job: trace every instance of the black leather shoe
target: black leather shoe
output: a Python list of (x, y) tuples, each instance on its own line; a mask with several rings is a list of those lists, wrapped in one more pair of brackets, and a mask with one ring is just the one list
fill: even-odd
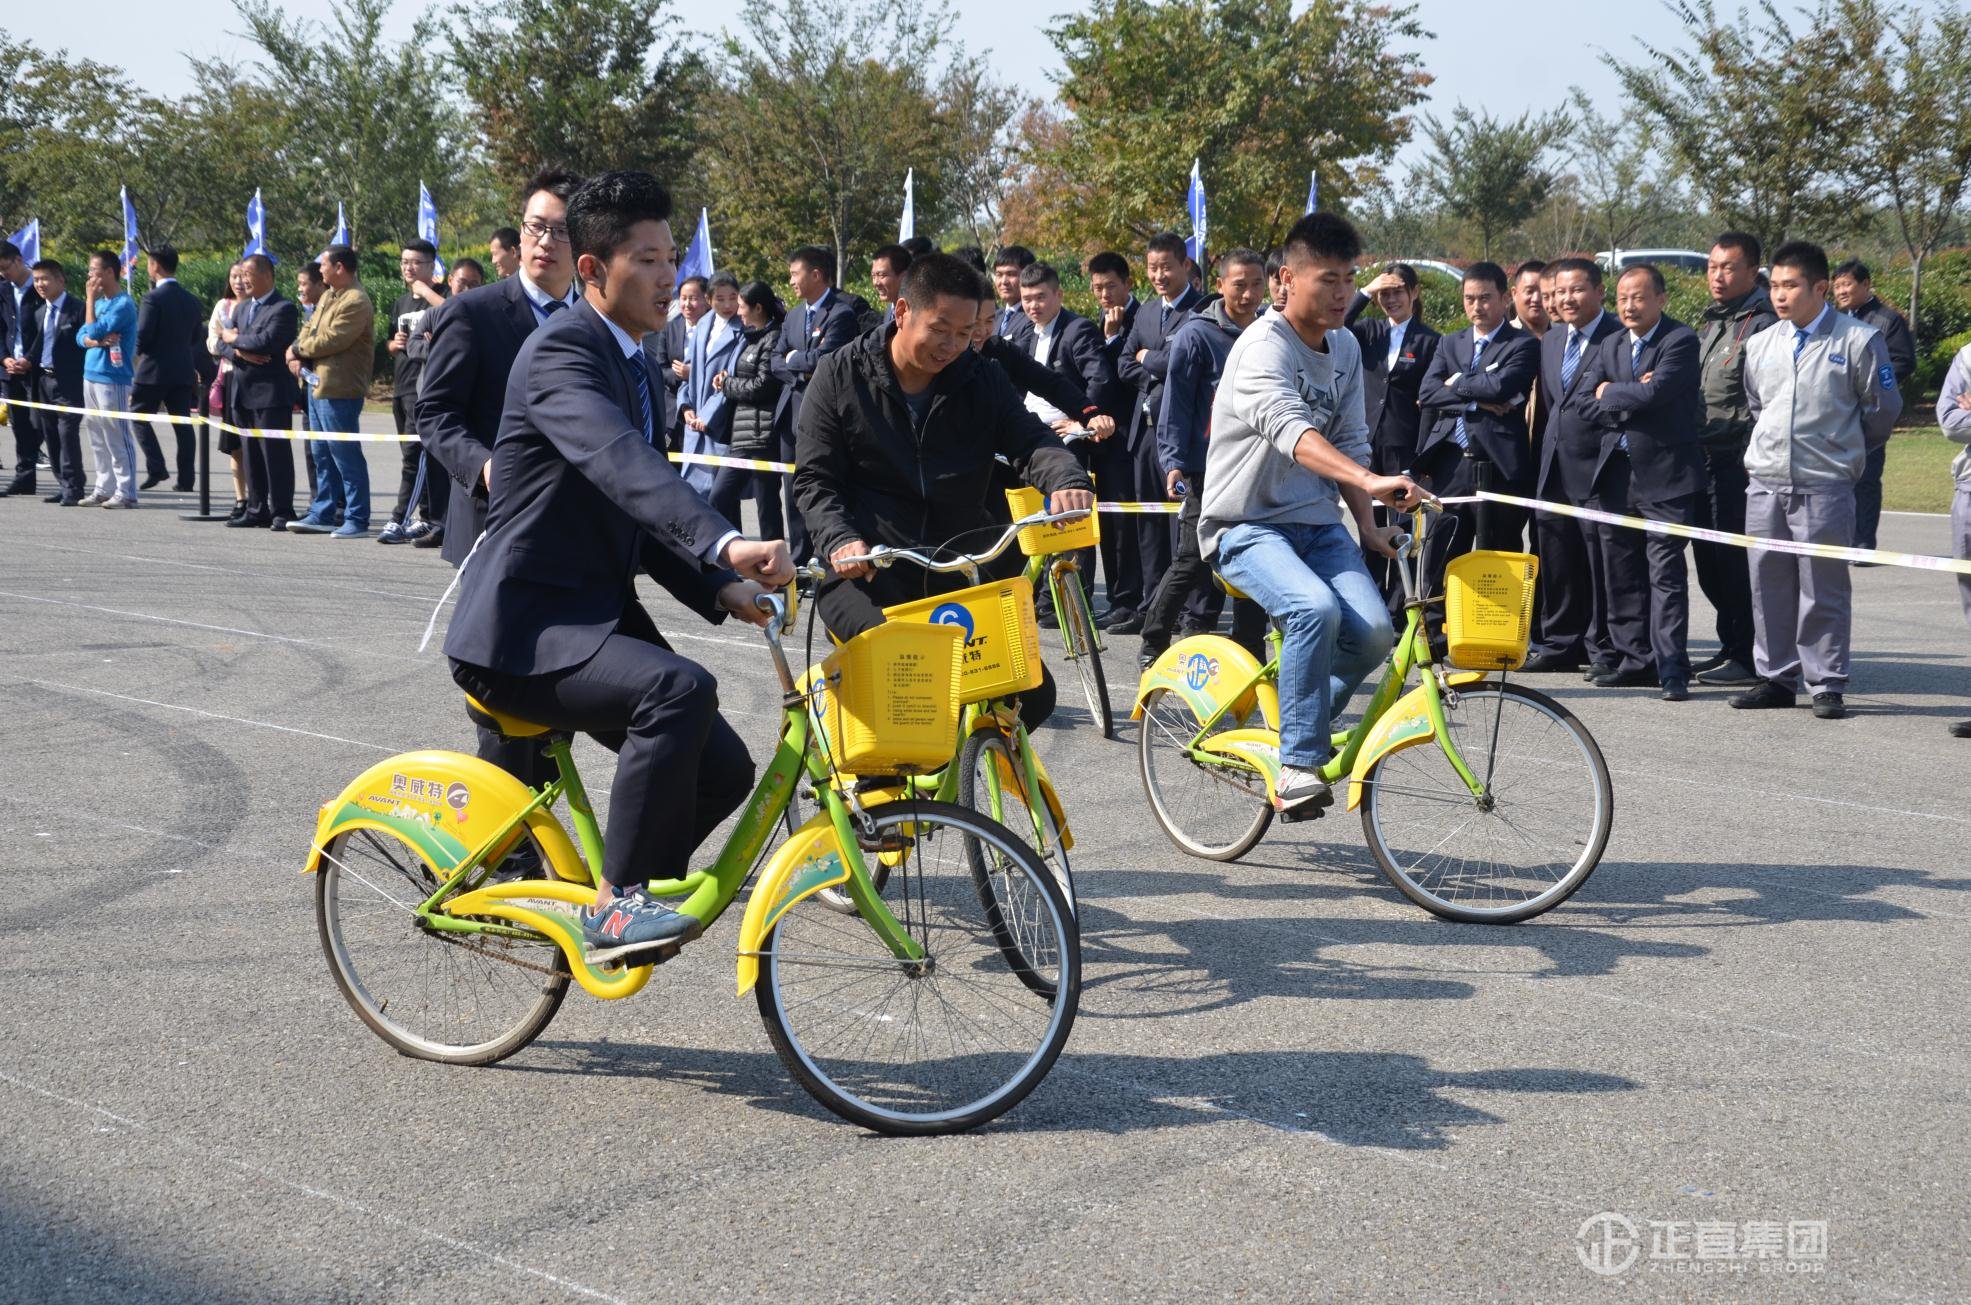
[(1818, 719), (1840, 719), (1845, 717), (1846, 713), (1843, 695), (1837, 692), (1823, 692), (1813, 695), (1812, 706), (1813, 715)]
[(1723, 686), (1744, 686), (1759, 683), (1759, 677), (1751, 666), (1733, 659), (1722, 659), (1719, 665), (1705, 669), (1696, 669), (1696, 679), (1705, 684)]
[(1651, 687), (1658, 683), (1657, 674), (1647, 667), (1634, 670), (1624, 671), (1612, 670), (1596, 677), (1591, 681), (1596, 687), (1609, 688), (1632, 687)]
[(5, 492), (8, 496), (34, 496), (37, 491), (34, 481), (14, 481), (9, 484)]
[(145, 491), (152, 489), (169, 479), (169, 473), (161, 472), (150, 473), (138, 488)]
[(442, 527), (435, 527), (412, 539), (412, 547), (420, 549), (434, 549), (442, 547), (444, 540), (444, 531)]
[(1584, 669), (1582, 678), (1586, 681), (1592, 683), (1602, 676), (1613, 673), (1615, 668), (1612, 664), (1601, 662), (1592, 662)]
[(194, 491), (195, 485), (189, 481), (173, 482), (172, 488), (174, 492), (188, 493)]
[(268, 528), (272, 523), (272, 517), (244, 513), (236, 517), (231, 518), (224, 524), (229, 528)]
[(1971, 738), (1971, 719), (1954, 723), (1948, 727), (1950, 735), (1959, 738)]
[(1166, 649), (1152, 647), (1146, 644), (1140, 649), (1137, 660), (1140, 671), (1147, 671), (1162, 657)]
[(1796, 694), (1769, 680), (1762, 680), (1757, 686), (1730, 699), (1728, 704), (1734, 709), (1768, 709), (1791, 708), (1797, 705)]
[(1125, 612), (1122, 619), (1113, 621), (1105, 628), (1107, 632), (1119, 635), (1139, 635), (1144, 627), (1144, 616), (1139, 612)]
[(60, 504), (64, 496), (58, 492), (43, 497), (43, 502), (52, 504)]
[(1058, 622), (1052, 608), (1040, 610), (1036, 614), (1036, 621), (1039, 628), (1051, 630), (1058, 629)]
[(1099, 629), (1106, 631), (1111, 629), (1118, 623), (1139, 616), (1138, 609), (1126, 606), (1112, 606), (1095, 620)]
[(1580, 660), (1542, 653), (1535, 653), (1528, 657), (1520, 669), (1527, 673), (1553, 673), (1579, 670), (1583, 664)]
[(1661, 700), (1668, 702), (1683, 702), (1689, 700), (1690, 694), (1685, 680), (1673, 678), (1663, 681), (1661, 693)]

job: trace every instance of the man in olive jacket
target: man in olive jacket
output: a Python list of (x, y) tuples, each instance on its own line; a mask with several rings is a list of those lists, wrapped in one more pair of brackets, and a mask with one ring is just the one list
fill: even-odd
[[(356, 432), (373, 373), (375, 312), (372, 302), (356, 281), (356, 256), (348, 246), (330, 248), (321, 259), (323, 279), (327, 287), (289, 352), (290, 361), (300, 368), (311, 431)], [(309, 441), (316, 471), (317, 490), (306, 515), (288, 524), (289, 534), (330, 534), (336, 538), (357, 538), (367, 535), (370, 512), (368, 467), (360, 440), (319, 438)]]

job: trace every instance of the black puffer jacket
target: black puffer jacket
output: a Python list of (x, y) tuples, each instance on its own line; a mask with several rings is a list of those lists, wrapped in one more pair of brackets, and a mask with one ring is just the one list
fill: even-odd
[(742, 346), (724, 383), (723, 392), (731, 409), (730, 448), (734, 456), (779, 457), (774, 428), (775, 410), (783, 382), (770, 371), (773, 351), (780, 334), (776, 326), (746, 329)]
[[(992, 542), (991, 530), (1011, 520), (995, 471), (995, 455), (1004, 455), (1019, 479), (1045, 492), (1093, 487), (1071, 451), (1024, 404), (1001, 370), (968, 350), (936, 377), (922, 430), (914, 430), (907, 404), (891, 368), (887, 349), (894, 327), (868, 333), (824, 359), (807, 389), (796, 430), (795, 494), (820, 557), (855, 539), (905, 548), (935, 547), (964, 535), (961, 547), (974, 550)], [(941, 592), (953, 585), (938, 582), (924, 592)]]

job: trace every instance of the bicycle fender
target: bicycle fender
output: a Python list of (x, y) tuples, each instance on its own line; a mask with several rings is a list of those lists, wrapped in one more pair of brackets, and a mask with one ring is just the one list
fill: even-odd
[[(594, 901), (596, 891), (592, 886), (540, 881), (520, 881), (487, 885), (449, 900), (444, 907), (448, 915), (507, 920), (545, 934), (559, 946), (577, 983), (592, 995), (607, 1000), (626, 998), (641, 990), (649, 980), (654, 965), (597, 967), (585, 960), (586, 945), (577, 912)], [(570, 909), (558, 910), (543, 906), (546, 901), (560, 902)]]
[[(1061, 842), (1063, 851), (1072, 851), (1075, 845), (1072, 833), (1068, 825), (1064, 807), (1044, 763), (1036, 752), (1034, 759), (1040, 796)], [(1004, 789), (1014, 792), (1032, 809), (1032, 803), (1028, 800), (1023, 783), (1010, 759), (997, 750), (992, 755), (999, 780)]]
[(1263, 775), (1269, 803), (1275, 798), (1280, 765), (1278, 733), (1267, 729), (1252, 728), (1226, 731), (1212, 736), (1199, 745), (1203, 752), (1234, 757), (1246, 762)]
[[(1383, 757), (1430, 740), (1435, 736), (1428, 708), (1426, 687), (1420, 684), (1395, 702), (1375, 723), (1358, 754), (1351, 772), (1346, 810), (1354, 811), (1363, 797), (1365, 776)], [(1447, 681), (1452, 688), (1474, 683), (1485, 678), (1483, 673), (1466, 672), (1450, 674)]]
[[(1216, 712), (1227, 694), (1251, 683), (1261, 671), (1261, 664), (1247, 649), (1230, 639), (1209, 634), (1190, 637), (1173, 644), (1141, 677), (1131, 712), (1131, 720), (1142, 720), (1144, 699), (1154, 690), (1166, 689), (1177, 693), (1201, 721)], [(1272, 681), (1264, 679), (1243, 693), (1233, 704), (1232, 715), (1242, 724), (1257, 705), (1266, 726), (1277, 731), (1279, 720), (1278, 689)]]
[[(448, 751), (431, 750), (397, 754), (370, 767), (322, 807), (303, 874), (319, 871), (324, 847), (338, 833), (361, 826), (388, 829), (408, 839), (438, 874), (448, 874), (533, 800), (529, 789), (505, 770), (473, 756)], [(557, 877), (576, 884), (593, 883), (560, 822), (544, 810), (536, 810), (526, 819)]]
[(833, 826), (824, 810), (804, 824), (774, 853), (748, 901), (738, 940), (737, 995), (744, 996), (758, 981), (761, 942), (782, 917), (803, 899), (849, 880), (850, 869), (840, 853)]

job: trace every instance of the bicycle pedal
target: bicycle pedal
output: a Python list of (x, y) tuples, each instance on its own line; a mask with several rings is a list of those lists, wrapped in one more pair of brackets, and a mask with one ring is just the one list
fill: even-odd
[(1333, 804), (1334, 798), (1331, 791), (1324, 799), (1317, 799), (1291, 808), (1275, 807), (1277, 817), (1282, 823), (1291, 824), (1314, 820), (1322, 818)]

